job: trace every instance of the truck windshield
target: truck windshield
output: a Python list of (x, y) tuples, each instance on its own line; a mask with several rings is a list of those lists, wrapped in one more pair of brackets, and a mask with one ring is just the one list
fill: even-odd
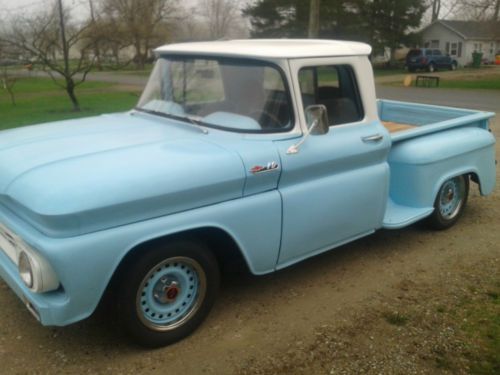
[(159, 57), (136, 108), (138, 110), (212, 127), (241, 132), (276, 132), (289, 130), (292, 125), (289, 96), (286, 83), (280, 70), (271, 64), (249, 60), (177, 56)]

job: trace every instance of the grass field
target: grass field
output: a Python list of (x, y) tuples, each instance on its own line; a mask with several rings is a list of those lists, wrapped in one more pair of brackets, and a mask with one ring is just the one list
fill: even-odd
[(446, 79), (441, 80), (440, 87), (444, 88), (459, 89), (479, 89), (496, 90), (500, 90), (500, 74), (495, 76), (491, 76), (483, 77), (475, 79), (462, 79), (458, 80)]
[[(479, 300), (473, 301), (469, 300), (465, 302), (466, 318), (462, 319), (462, 325), (461, 329), (466, 332), (470, 339), (478, 343), (479, 352), (471, 355), (471, 363), (472, 361), (471, 373), (481, 375), (500, 373), (500, 280), (496, 280)], [(471, 291), (477, 294), (477, 290), (473, 289)]]
[(72, 118), (91, 116), (104, 113), (124, 111), (133, 107), (138, 100), (139, 92), (123, 86), (97, 82), (86, 82), (77, 88), (76, 93), (82, 110), (78, 112), (72, 111), (71, 103), (65, 91), (47, 78), (30, 77), (32, 78), (20, 78), (14, 86), (14, 91), (16, 99), (16, 106), (12, 105), (7, 91), (0, 87), (0, 129), (6, 129), (26, 125)]
[[(455, 89), (474, 90), (478, 89), (485, 90), (500, 90), (500, 69), (493, 67), (486, 67), (478, 70), (470, 68), (461, 69), (453, 72), (449, 71), (438, 71), (434, 73), (418, 72), (410, 75), (414, 78), (411, 86), (415, 86), (415, 80), (417, 75), (430, 75), (440, 77), (440, 83), (438, 88)], [(385, 84), (393, 86), (403, 86), (403, 79), (408, 73), (394, 78), (393, 81), (389, 76), (389, 79), (384, 81)]]

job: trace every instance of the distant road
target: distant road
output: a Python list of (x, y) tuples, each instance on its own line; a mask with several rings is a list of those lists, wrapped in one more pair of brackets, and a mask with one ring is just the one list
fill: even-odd
[(93, 72), (88, 74), (87, 80), (92, 81), (96, 81), (114, 83), (144, 87), (147, 84), (148, 76), (135, 75), (134, 73), (128, 74), (109, 72)]
[[(140, 87), (144, 87), (147, 82), (148, 78), (147, 76), (137, 75), (132, 72), (129, 74), (125, 73), (103, 72), (92, 72), (87, 75), (86, 81), (95, 81), (113, 83), (136, 86)], [(29, 72), (25, 70), (20, 70), (15, 73), (20, 76), (24, 76), (49, 77), (49, 74), (46, 72), (37, 70)], [(81, 74), (77, 74), (75, 79), (79, 79), (81, 76)], [(56, 74), (55, 76), (59, 79), (62, 77)]]
[(475, 90), (419, 88), (411, 87), (409, 88), (378, 85), (376, 87), (377, 97), (383, 99), (415, 102), (429, 104), (449, 106), (474, 109), (495, 112), (500, 112), (500, 90)]
[[(440, 105), (459, 107), (496, 112), (500, 112), (500, 90), (477, 90), (447, 89), (417, 88), (413, 87), (407, 88), (401, 87), (385, 86), (381, 84), (376, 85), (377, 96), (380, 98)], [(130, 74), (125, 74), (105, 72), (93, 72), (87, 76), (88, 80), (139, 86), (144, 87), (147, 81), (147, 77)]]
[[(408, 88), (388, 86), (377, 84), (376, 86), (377, 96), (380, 98), (440, 105), (459, 107), (496, 112), (500, 112), (500, 90), (477, 90), (447, 89), (418, 88), (412, 87)], [(133, 85), (144, 87), (147, 81), (147, 77), (130, 74), (126, 74), (103, 72), (93, 72), (88, 75), (88, 80)]]
[[(377, 98), (405, 101), (439, 105), (451, 106), (496, 112), (500, 112), (500, 90), (478, 90), (444, 89), (423, 88), (409, 87), (411, 88), (387, 86), (380, 84), (376, 84)], [(110, 72), (93, 72), (88, 74), (87, 80), (121, 84), (142, 87), (146, 84), (148, 77), (139, 75)], [(378, 77), (377, 81), (381, 81), (394, 80), (394, 76)], [(38, 71), (39, 72), (31, 72), (31, 75), (43, 76), (47, 76), (47, 73)], [(24, 72), (22, 73), (27, 75), (30, 73)]]

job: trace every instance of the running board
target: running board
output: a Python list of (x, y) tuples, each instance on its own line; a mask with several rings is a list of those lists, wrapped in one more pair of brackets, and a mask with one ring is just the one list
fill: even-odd
[(400, 205), (396, 204), (389, 197), (387, 204), (386, 210), (382, 226), (387, 229), (398, 229), (407, 226), (424, 218), (428, 216), (433, 212), (434, 208), (430, 207), (419, 208)]

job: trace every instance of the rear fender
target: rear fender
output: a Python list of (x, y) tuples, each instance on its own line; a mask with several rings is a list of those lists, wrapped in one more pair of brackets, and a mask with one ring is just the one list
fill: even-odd
[(496, 179), (494, 138), (489, 132), (479, 128), (461, 128), (410, 139), (394, 144), (389, 157), (389, 162), (391, 169), (390, 196), (395, 203), (412, 207), (432, 207), (436, 196), (439, 189), (446, 180), (459, 175), (473, 174), (479, 182), (481, 195), (488, 195), (493, 191)]

